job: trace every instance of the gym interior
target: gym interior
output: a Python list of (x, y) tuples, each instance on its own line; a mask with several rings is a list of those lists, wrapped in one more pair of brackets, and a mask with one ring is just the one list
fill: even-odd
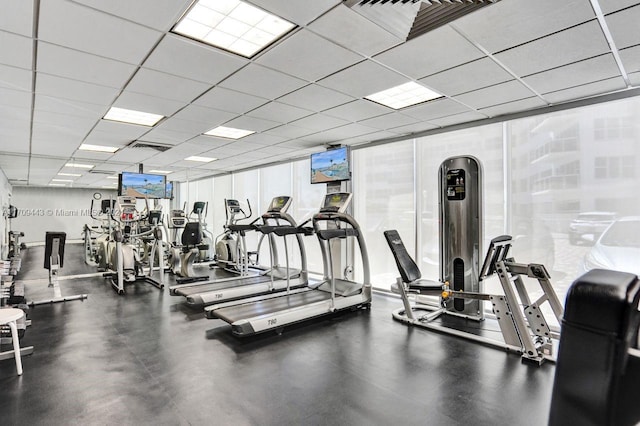
[(0, 415), (2, 424), (333, 425), (386, 424), (473, 425), (638, 424), (640, 259), (640, 197), (640, 1), (636, 0), (146, 0), (1, 0), (0, 27), (0, 278)]

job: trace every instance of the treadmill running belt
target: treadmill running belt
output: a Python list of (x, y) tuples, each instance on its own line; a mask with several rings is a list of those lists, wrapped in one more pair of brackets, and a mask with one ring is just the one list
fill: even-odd
[(228, 281), (217, 282), (203, 285), (186, 286), (183, 288), (179, 288), (175, 290), (175, 294), (187, 297), (195, 294), (199, 294), (209, 292), (214, 292), (223, 289), (239, 287), (247, 285), (257, 284), (270, 281), (272, 277), (266, 276), (255, 276), (251, 277), (246, 277)]
[(252, 303), (248, 303), (214, 310), (213, 315), (231, 324), (240, 320), (278, 312), (291, 308), (295, 308), (329, 299), (331, 298), (331, 294), (323, 291), (315, 290), (305, 291), (305, 292), (287, 295)]

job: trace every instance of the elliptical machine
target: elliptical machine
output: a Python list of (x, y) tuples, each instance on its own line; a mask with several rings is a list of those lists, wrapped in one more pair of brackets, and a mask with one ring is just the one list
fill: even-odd
[(111, 237), (111, 233), (113, 229), (112, 212), (115, 206), (116, 200), (111, 199), (101, 200), (100, 209), (96, 216), (94, 208), (94, 201), (98, 199), (94, 197), (91, 202), (90, 217), (95, 221), (99, 221), (100, 225), (91, 225), (85, 224), (83, 228), (83, 234), (85, 253), (85, 263), (92, 266), (96, 266), (100, 271), (105, 271), (108, 267), (110, 255), (108, 251), (108, 244)]
[[(140, 215), (136, 208), (136, 198), (128, 196), (118, 196), (116, 202), (116, 210), (119, 215), (117, 220), (111, 215), (113, 220), (119, 223), (119, 227), (112, 232), (112, 239), (109, 243), (110, 261), (109, 268), (110, 272), (104, 274), (105, 277), (110, 278), (112, 287), (120, 294), (125, 294), (124, 283), (129, 282), (142, 281), (150, 284), (160, 289), (164, 288), (164, 269), (162, 255), (163, 251), (162, 238), (162, 232), (159, 226), (157, 214), (153, 222), (154, 226), (150, 230), (140, 233), (137, 226), (139, 222), (148, 218)], [(144, 275), (142, 265), (135, 240), (153, 234), (154, 242), (150, 257), (151, 261), (148, 274)], [(160, 282), (152, 278), (153, 268), (153, 260), (157, 252), (160, 271)]]
[(242, 208), (238, 200), (232, 199), (224, 199), (226, 220), (223, 233), (216, 237), (215, 246), (215, 259), (217, 267), (224, 269), (230, 272), (238, 273), (242, 276), (249, 275), (249, 264), (256, 265), (257, 261), (258, 251), (249, 252), (247, 249), (245, 236), (247, 230), (255, 230), (254, 226), (239, 227), (241, 221), (250, 219), (252, 215), (252, 210), (248, 198), (247, 203), (248, 213)]

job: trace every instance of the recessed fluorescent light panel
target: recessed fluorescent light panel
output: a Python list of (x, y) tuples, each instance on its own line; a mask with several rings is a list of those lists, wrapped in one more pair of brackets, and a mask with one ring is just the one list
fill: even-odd
[(119, 148), (117, 147), (107, 146), (103, 146), (87, 144), (81, 144), (79, 148), (77, 149), (81, 150), (99, 152), (111, 153), (115, 153)]
[(49, 183), (49, 187), (50, 186), (65, 187), (66, 186), (65, 184), (55, 183)]
[(199, 0), (194, 5), (181, 19), (173, 29), (174, 32), (238, 54), (249, 58), (294, 28), (294, 24), (242, 1), (236, 0)]
[(104, 117), (105, 120), (117, 121), (120, 122), (148, 126), (153, 126), (165, 116), (160, 115), (115, 107), (111, 107), (110, 109)]
[(118, 179), (118, 176), (108, 176), (107, 179)]
[(219, 126), (215, 128), (208, 131), (203, 134), (207, 135), (231, 139), (239, 139), (252, 134), (256, 132), (255, 131), (239, 129), (229, 127)]
[(55, 178), (50, 180), (53, 182), (73, 182), (73, 180), (69, 179), (57, 179)]
[(172, 173), (172, 171), (160, 170), (150, 170), (149, 173), (164, 174), (168, 174)]
[(395, 109), (399, 109), (438, 98), (442, 97), (442, 95), (414, 82), (409, 82), (365, 97), (365, 98), (389, 107)]
[(56, 175), (60, 176), (77, 177), (83, 176), (81, 174), (71, 173), (59, 173)]
[(94, 165), (82, 164), (70, 162), (65, 164), (65, 167), (80, 168), (87, 169), (91, 169), (95, 166)]
[(185, 158), (185, 160), (189, 161), (200, 162), (204, 162), (206, 163), (211, 162), (217, 160), (217, 158), (206, 157), (196, 156), (192, 156)]

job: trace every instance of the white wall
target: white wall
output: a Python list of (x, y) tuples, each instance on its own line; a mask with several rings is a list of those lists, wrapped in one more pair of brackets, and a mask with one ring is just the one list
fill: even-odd
[(9, 182), (4, 173), (0, 169), (0, 207), (3, 213), (3, 216), (0, 222), (0, 258), (4, 259), (6, 255), (8, 250), (8, 246), (7, 233), (9, 230), (7, 221), (4, 217), (4, 213), (10, 204), (10, 197), (12, 190), (12, 188)]
[[(24, 187), (18, 186), (13, 188), (13, 194), (11, 203), (19, 209), (19, 216), (11, 222), (14, 231), (21, 231), (26, 234), (21, 240), (27, 243), (32, 242), (44, 242), (46, 231), (66, 232), (68, 240), (78, 240), (82, 239), (83, 224), (92, 222), (89, 213), (92, 197), (95, 192), (101, 192), (103, 199), (117, 196), (116, 191), (90, 189), (43, 187)], [(94, 208), (99, 209), (99, 202), (96, 202)]]

